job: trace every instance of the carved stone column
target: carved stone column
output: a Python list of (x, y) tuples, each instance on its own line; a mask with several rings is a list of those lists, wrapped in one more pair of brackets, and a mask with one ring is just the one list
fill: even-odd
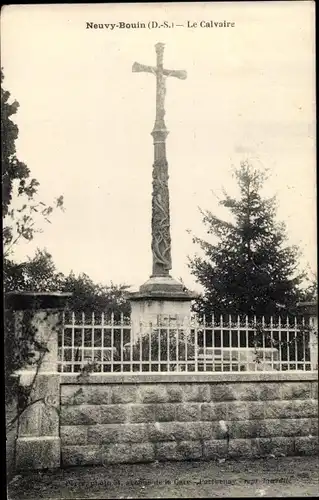
[(165, 141), (168, 131), (164, 129), (160, 130), (155, 129), (152, 133), (154, 140), (154, 153), (153, 176), (152, 209), (152, 250), (153, 264), (152, 277), (158, 276), (160, 277), (169, 276), (169, 272), (172, 268), (171, 249), (170, 220), (169, 190), (168, 183), (168, 164), (166, 158), (166, 148)]

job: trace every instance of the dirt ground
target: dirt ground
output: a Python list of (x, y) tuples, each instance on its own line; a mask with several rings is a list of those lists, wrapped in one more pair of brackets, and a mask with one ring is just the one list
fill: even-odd
[(230, 497), (305, 497), (312, 496), (319, 497), (319, 476), (318, 472), (319, 456), (310, 457), (285, 457), (254, 460), (197, 462), (173, 462), (131, 465), (121, 465), (86, 467), (75, 467), (48, 472), (29, 473), (15, 476), (8, 486), (8, 496), (9, 500), (72, 499), (98, 499), (171, 498)]

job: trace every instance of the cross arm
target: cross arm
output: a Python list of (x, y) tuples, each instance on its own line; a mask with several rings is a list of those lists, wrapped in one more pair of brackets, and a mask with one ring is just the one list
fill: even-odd
[(165, 70), (164, 68), (163, 72), (164, 76), (171, 76), (184, 80), (187, 78), (187, 72), (184, 70)]
[(147, 72), (151, 73), (156, 74), (156, 68), (152, 66), (149, 66), (145, 65), (135, 62), (132, 67), (132, 72)]
[[(132, 67), (132, 71), (135, 72), (148, 72), (156, 75), (157, 69), (156, 67), (144, 65), (139, 63), (135, 62)], [(187, 78), (187, 72), (183, 70), (169, 70), (163, 69), (161, 73), (165, 76), (172, 76), (183, 80)]]

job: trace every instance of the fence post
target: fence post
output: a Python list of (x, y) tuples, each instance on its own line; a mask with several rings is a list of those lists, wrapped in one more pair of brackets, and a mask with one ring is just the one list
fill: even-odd
[(308, 319), (308, 323), (311, 327), (309, 338), (309, 346), (310, 354), (311, 370), (318, 370), (318, 304), (315, 300), (311, 302), (301, 302), (297, 304), (302, 311), (303, 316)]
[(41, 357), (41, 362), (35, 365), (27, 366), (17, 374), (20, 378), (20, 385), (32, 387), (30, 395), (30, 402), (37, 401), (28, 406), (18, 419), (18, 433), (16, 443), (16, 470), (58, 468), (60, 464), (59, 412), (60, 406), (60, 376), (57, 369), (58, 353), (58, 333), (61, 323), (61, 313), (66, 303), (66, 298), (72, 294), (52, 293), (12, 292), (6, 295), (6, 304), (14, 311), (15, 323), (15, 334), (23, 338), (25, 325), (25, 321), (29, 321), (29, 325), (35, 329), (35, 338), (46, 346), (47, 350)]

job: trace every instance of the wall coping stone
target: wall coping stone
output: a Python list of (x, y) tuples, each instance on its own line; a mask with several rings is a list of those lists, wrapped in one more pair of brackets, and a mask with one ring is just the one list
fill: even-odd
[(58, 310), (63, 309), (66, 305), (67, 299), (73, 295), (72, 293), (64, 292), (31, 292), (33, 291), (25, 292), (14, 291), (5, 293), (5, 308), (9, 307), (15, 310), (31, 310), (29, 309), (38, 310), (43, 309)]
[(316, 301), (309, 301), (307, 302), (301, 302), (297, 303), (297, 306), (301, 313), (302, 314), (305, 316), (317, 316), (318, 314), (318, 302)]
[(93, 373), (85, 377), (79, 377), (79, 374), (69, 374), (71, 373), (60, 374), (60, 383), (65, 384), (133, 384), (158, 383), (200, 383), (257, 382), (285, 382), (318, 381), (318, 371), (295, 371), (293, 372), (251, 372), (231, 373), (227, 372), (208, 374), (175, 373), (151, 374), (114, 374), (104, 373), (106, 374)]

